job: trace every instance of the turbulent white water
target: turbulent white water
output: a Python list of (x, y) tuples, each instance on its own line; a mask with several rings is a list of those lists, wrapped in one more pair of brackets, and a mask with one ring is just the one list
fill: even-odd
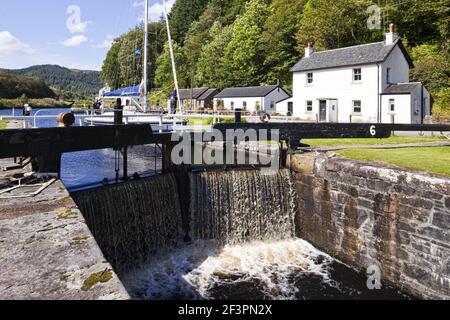
[(245, 171), (211, 172), (191, 174), (191, 237), (196, 240), (215, 240), (224, 244), (238, 244), (250, 241), (263, 241), (268, 242), (292, 239), (295, 234), (296, 194), (293, 180), (289, 170), (279, 170), (276, 174), (265, 175), (255, 169)]
[(153, 258), (151, 262), (139, 271), (124, 277), (124, 282), (133, 296), (138, 299), (201, 299), (230, 298), (230, 293), (235, 297), (246, 299), (258, 298), (269, 299), (296, 299), (301, 288), (294, 284), (296, 279), (313, 275), (329, 286), (336, 286), (330, 275), (329, 268), (334, 260), (316, 249), (306, 241), (299, 239), (270, 243), (255, 242), (238, 245), (229, 245), (221, 248), (216, 246), (211, 241), (199, 241), (186, 247), (177, 249), (167, 253), (161, 253)]
[[(367, 276), (348, 267), (320, 251), (304, 240), (295, 238), (296, 193), (292, 177), (288, 170), (280, 170), (276, 175), (267, 176), (255, 171), (207, 172), (190, 175), (190, 205), (182, 210), (176, 176), (172, 174), (145, 179), (74, 195), (75, 198), (105, 255), (114, 266), (131, 296), (136, 299), (153, 299), (162, 300), (187, 299), (260, 300), (368, 298), (386, 298), (387, 294), (394, 298), (401, 298), (395, 290), (374, 292), (367, 289)], [(189, 226), (189, 234), (185, 236), (183, 225)], [(183, 235), (186, 241), (193, 239), (192, 244), (182, 244)]]

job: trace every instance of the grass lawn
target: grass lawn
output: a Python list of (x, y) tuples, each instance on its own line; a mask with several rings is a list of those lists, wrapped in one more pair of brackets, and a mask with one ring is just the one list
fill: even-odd
[(0, 129), (5, 129), (7, 127), (8, 121), (4, 120), (0, 120)]
[(378, 145), (397, 144), (416, 143), (427, 142), (450, 141), (444, 137), (405, 137), (393, 136), (386, 139), (361, 138), (363, 139), (305, 139), (300, 142), (311, 146), (312, 147), (331, 147), (338, 146), (361, 145)]
[(434, 174), (450, 176), (450, 147), (427, 147), (423, 148), (386, 149), (351, 149), (339, 151), (337, 153), (349, 158), (360, 160), (375, 161), (389, 164), (409, 169), (423, 171)]
[[(193, 117), (195, 118), (189, 118), (188, 121), (188, 126), (211, 126), (213, 123), (213, 118), (200, 118), (202, 117), (197, 118)], [(219, 121), (222, 123), (230, 123), (228, 122), (234, 123), (235, 119), (236, 118), (231, 117), (229, 118), (221, 118)], [(242, 122), (246, 122), (246, 119), (242, 119)]]
[(188, 126), (207, 126), (212, 125), (213, 121), (213, 119), (211, 118), (188, 118)]

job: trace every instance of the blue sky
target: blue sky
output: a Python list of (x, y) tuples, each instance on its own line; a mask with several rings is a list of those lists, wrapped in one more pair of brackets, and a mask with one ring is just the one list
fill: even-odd
[[(114, 37), (118, 36), (142, 21), (144, 9), (143, 0), (0, 0), (0, 68), (22, 68), (38, 64), (56, 64), (71, 68), (99, 70)], [(158, 20), (162, 13), (162, 0), (149, 0), (149, 20)], [(166, 0), (168, 9), (173, 5), (174, 0)]]

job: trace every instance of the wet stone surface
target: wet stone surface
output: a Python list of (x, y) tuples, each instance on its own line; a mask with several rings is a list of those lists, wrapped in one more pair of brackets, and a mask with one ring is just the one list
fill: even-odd
[[(105, 259), (85, 222), (84, 218), (60, 181), (56, 181), (51, 186), (35, 197), (0, 199), (0, 299), (82, 299), (125, 299), (129, 297), (111, 266)], [(1, 189), (8, 187), (12, 172), (0, 172)], [(98, 277), (99, 281), (89, 281), (98, 273), (109, 275), (112, 277)], [(12, 163), (1, 159), (0, 165), (7, 165)], [(24, 191), (16, 190), (13, 195), (18, 195)]]
[[(299, 208), (296, 221), (298, 231), (297, 235), (336, 257), (361, 269), (377, 266), (381, 269), (382, 277), (413, 295), (420, 298), (430, 299), (450, 299), (450, 275), (447, 264), (450, 259), (450, 199), (450, 179), (418, 172), (412, 172), (379, 164), (334, 157), (316, 155), (314, 170), (297, 172), (296, 179)], [(296, 162), (302, 162), (303, 155), (295, 155)], [(310, 164), (312, 156), (308, 156), (304, 161)]]

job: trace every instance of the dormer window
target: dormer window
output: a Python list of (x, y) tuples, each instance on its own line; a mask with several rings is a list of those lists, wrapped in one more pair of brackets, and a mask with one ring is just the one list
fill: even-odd
[(362, 69), (360, 68), (357, 68), (353, 69), (353, 80), (354, 82), (358, 82), (362, 81)]
[(314, 80), (314, 78), (313, 73), (307, 73), (306, 82), (308, 84), (313, 84)]

